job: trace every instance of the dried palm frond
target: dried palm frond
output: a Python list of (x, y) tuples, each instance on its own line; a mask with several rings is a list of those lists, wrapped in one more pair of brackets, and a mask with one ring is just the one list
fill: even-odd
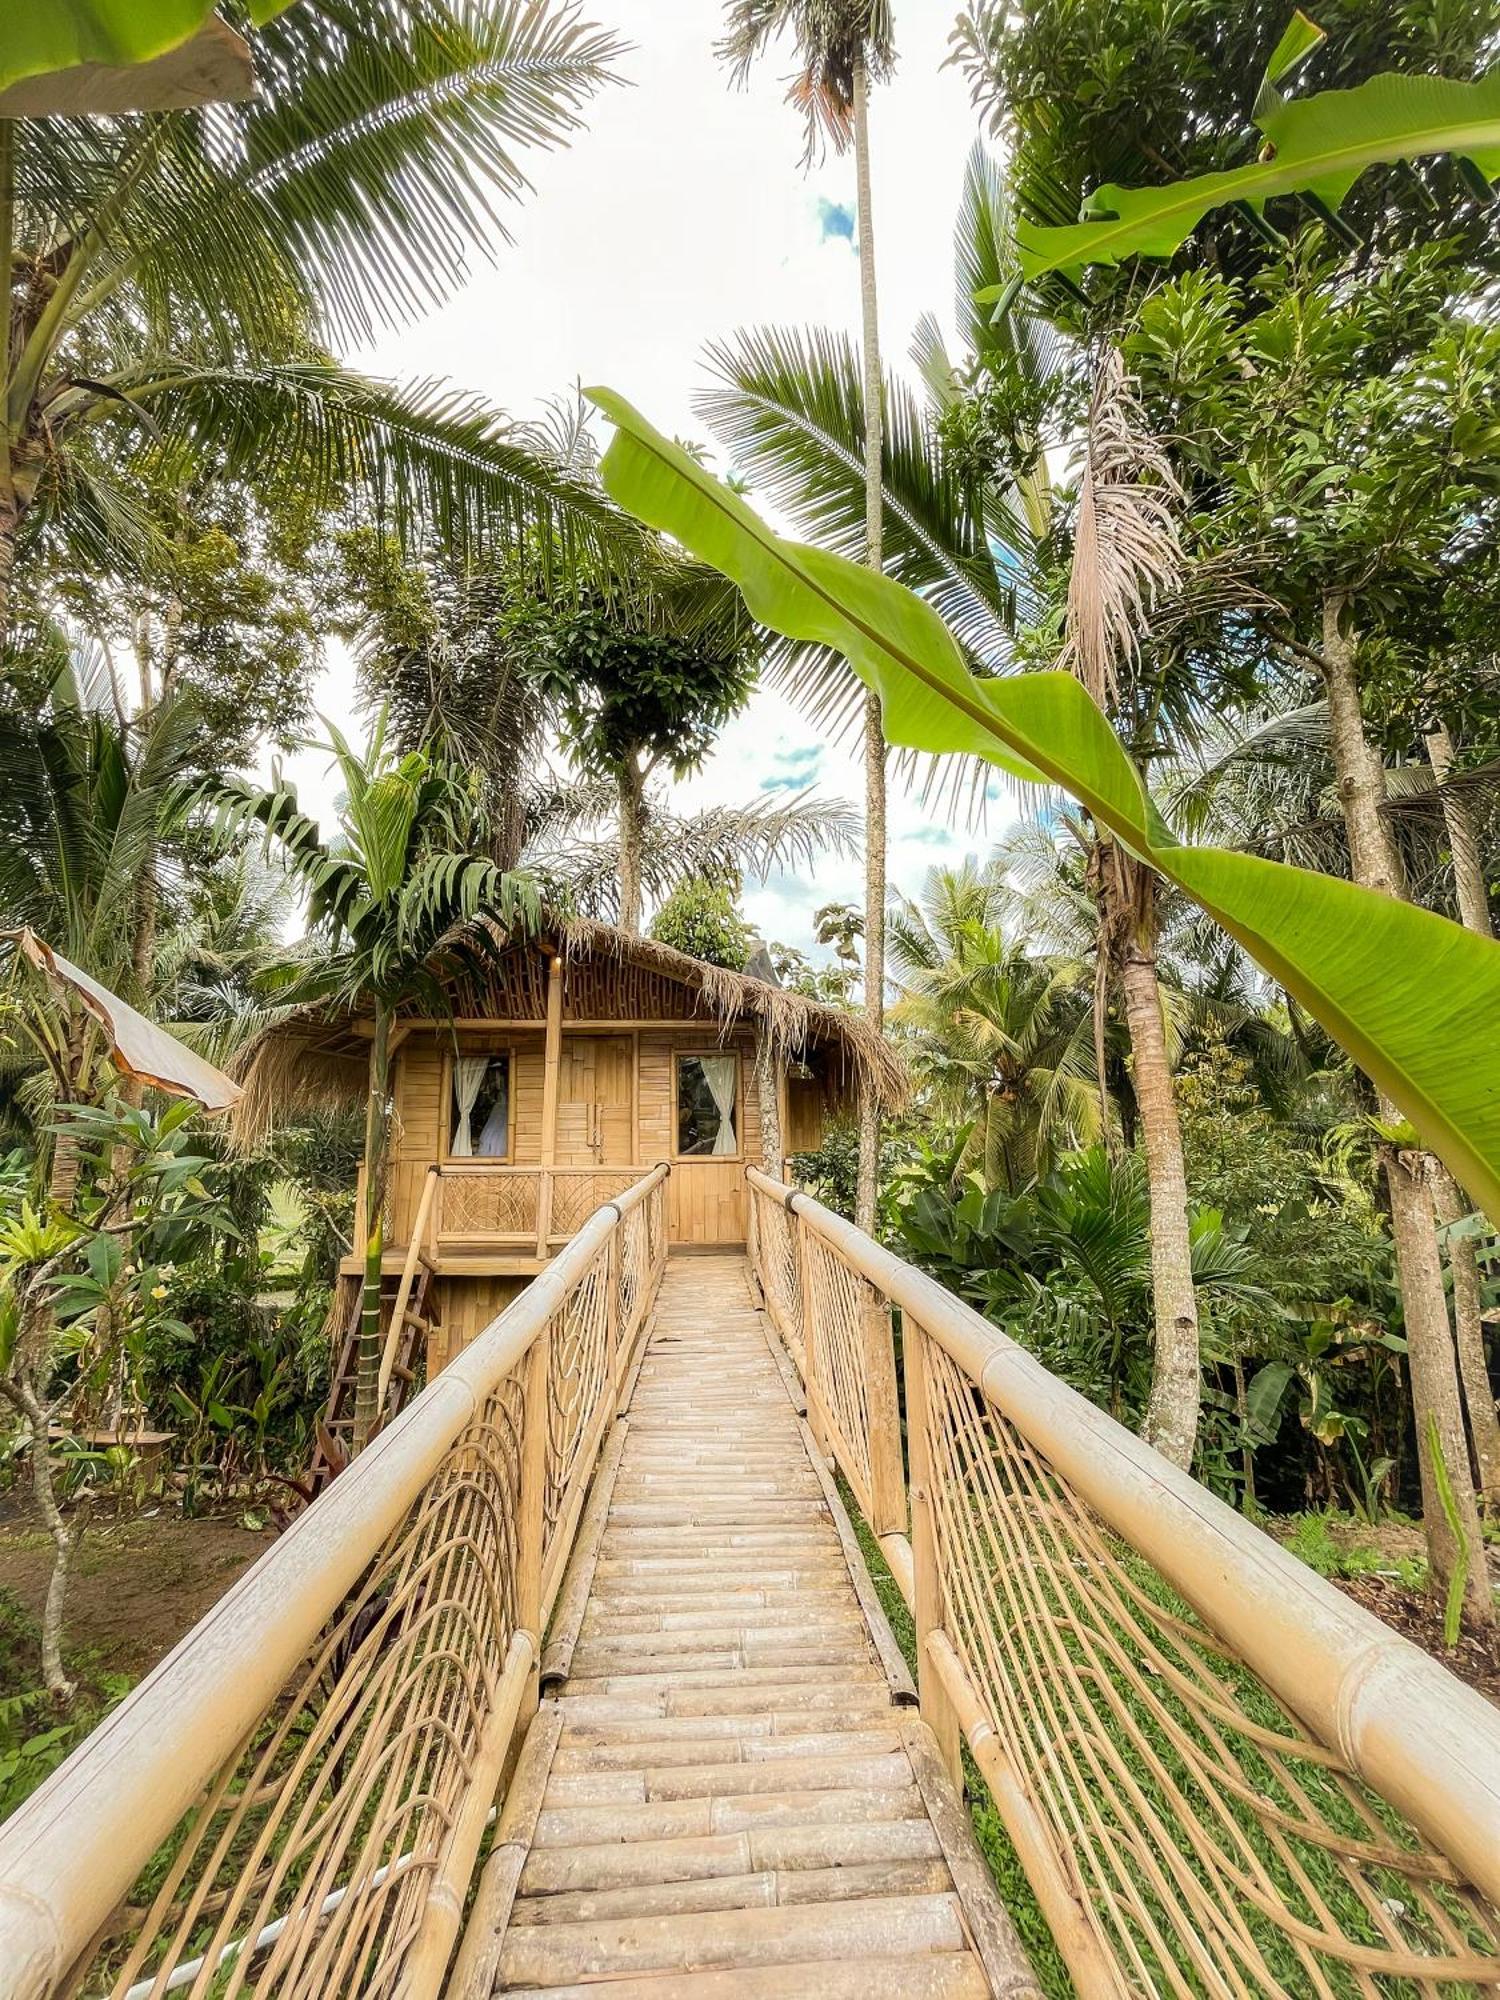
[(1175, 512), (1185, 499), (1163, 445), (1151, 431), (1117, 350), (1108, 348), (1099, 364), (1092, 393), (1060, 665), (1076, 674), (1096, 700), (1107, 707), (1116, 695), (1120, 664), (1134, 660), (1155, 604), (1175, 589), (1186, 565)]

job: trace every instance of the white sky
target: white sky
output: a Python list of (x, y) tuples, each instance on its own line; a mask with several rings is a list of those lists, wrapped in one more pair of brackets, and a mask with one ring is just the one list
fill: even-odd
[[(733, 90), (713, 51), (721, 12), (716, 0), (601, 0), (589, 11), (635, 42), (622, 67), (631, 87), (610, 89), (590, 107), (587, 128), (568, 151), (528, 159), (535, 195), (506, 214), (513, 238), (443, 310), (351, 360), (377, 374), (446, 377), (524, 419), (578, 380), (616, 387), (667, 433), (707, 439), (691, 408), (705, 343), (757, 322), (858, 327), (858, 256), (846, 238), (824, 234), (825, 204), (853, 205), (853, 161), (831, 159), (803, 174), (801, 118), (782, 101), (790, 54), (774, 50), (745, 90)], [(910, 0), (898, 12), (899, 70), (872, 104), (875, 232), (883, 346), (888, 363), (904, 361), (916, 319), (929, 310), (951, 323), (953, 219), (977, 122), (959, 72), (943, 67), (954, 8)], [(786, 699), (762, 691), (727, 729), (703, 774), (678, 790), (683, 803), (738, 799), (795, 774), (827, 795), (862, 800), (857, 750), (825, 744)], [(863, 901), (860, 863), (824, 857), (813, 879), (779, 877), (746, 887), (745, 912), (766, 937), (810, 948), (812, 910), (827, 900)], [(952, 829), (893, 787), (890, 814), (891, 883), (913, 893), (930, 864), (984, 845), (983, 836)], [(343, 725), (353, 715), (350, 663), (333, 659), (318, 690), (317, 707)], [(326, 809), (332, 793), (318, 756), (286, 760), (310, 810)]]

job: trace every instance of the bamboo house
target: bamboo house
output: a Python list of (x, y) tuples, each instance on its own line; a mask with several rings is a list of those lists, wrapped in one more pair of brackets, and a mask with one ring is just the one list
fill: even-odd
[[(404, 1008), (392, 1036), (392, 1128), (382, 1263), (393, 1284), (419, 1255), (425, 1273), (428, 1372), (460, 1351), (600, 1207), (660, 1161), (671, 1164), (666, 1216), (670, 1245), (684, 1251), (745, 1244), (747, 1164), (780, 1174), (785, 1155), (817, 1147), (829, 1117), (851, 1107), (864, 1086), (892, 1107), (902, 1098), (902, 1074), (892, 1050), (857, 1017), (778, 987), (773, 981), (708, 965), (665, 945), (592, 922), (550, 920), (537, 935), (508, 937), (483, 917), (430, 968), (444, 1005)], [(273, 1122), (315, 1105), (364, 1102), (372, 1021), (357, 1011), (304, 1008), (265, 1033), (246, 1055), (236, 1122), (242, 1143), (254, 1143)], [(366, 1246), (357, 1238), (342, 1268), (353, 1300)]]

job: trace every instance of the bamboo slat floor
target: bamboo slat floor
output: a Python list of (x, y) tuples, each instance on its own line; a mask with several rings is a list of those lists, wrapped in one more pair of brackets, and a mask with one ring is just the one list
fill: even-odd
[(499, 1837), (516, 1859), (464, 1988), (470, 1993), (640, 2000), (786, 2000), (786, 1996), (918, 1996), (930, 2000), (1036, 1991), (925, 1725), (897, 1701), (857, 1595), (829, 1499), (753, 1302), (740, 1256), (673, 1259), (632, 1399), (568, 1678), (534, 1723)]

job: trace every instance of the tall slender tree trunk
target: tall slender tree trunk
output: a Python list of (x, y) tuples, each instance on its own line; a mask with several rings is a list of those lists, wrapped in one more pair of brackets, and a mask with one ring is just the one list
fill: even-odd
[(44, 1603), (40, 1632), (40, 1653), (44, 1683), (55, 1702), (63, 1708), (71, 1705), (77, 1687), (67, 1674), (63, 1658), (64, 1612), (72, 1562), (84, 1522), (81, 1513), (70, 1526), (58, 1501), (53, 1476), (50, 1439), (51, 1406), (45, 1402), (29, 1372), (20, 1369), (14, 1374), (10, 1393), (27, 1418), (31, 1431), (31, 1463), (33, 1498), (40, 1519), (53, 1544), (53, 1566)]
[[(1447, 1238), (1460, 1382), (1467, 1411), (1483, 1501), (1488, 1513), (1500, 1512), (1500, 1427), (1487, 1366), (1479, 1266), (1472, 1241), (1451, 1235)], [(1489, 938), (1494, 935), (1486, 878), (1478, 837), (1466, 804), (1459, 794), (1445, 789), (1454, 761), (1453, 743), (1445, 724), (1440, 719), (1426, 737), (1426, 749), (1440, 796), (1452, 857), (1457, 908), (1464, 927)], [(1429, 1167), (1436, 1213), (1443, 1224), (1451, 1224), (1473, 1208), (1441, 1163), (1433, 1160)]]
[(620, 764), (617, 773), (618, 797), (618, 861), (619, 927), (630, 935), (639, 935), (642, 912), (642, 853), (644, 829), (644, 778), (634, 752), (629, 752)]
[(780, 1114), (778, 1066), (775, 1057), (769, 1025), (763, 1021), (757, 1031), (754, 1067), (760, 1122), (762, 1169), (774, 1178), (780, 1178), (783, 1165), (783, 1139)]
[[(1387, 1142), (1380, 1150), (1390, 1201), (1393, 1243), (1403, 1304), (1427, 1546), (1434, 1583), (1444, 1592), (1463, 1558), (1459, 1539), (1468, 1545), (1464, 1608), (1473, 1625), (1489, 1627), (1494, 1617), (1439, 1256), (1431, 1195), (1421, 1154)], [(1386, 784), (1380, 757), (1366, 736), (1358, 680), (1355, 638), (1343, 628), (1347, 604), (1342, 594), (1328, 593), (1323, 604), (1322, 665), (1329, 714), (1330, 742), (1354, 880), (1385, 895), (1404, 897), (1406, 882), (1382, 815)], [(1451, 1486), (1457, 1517), (1457, 1536), (1442, 1501), (1433, 1447), (1435, 1437)], [(1381, 1119), (1401, 1123), (1399, 1111), (1380, 1093)]]
[[(854, 126), (862, 328), (866, 563), (877, 572), (883, 568), (883, 403), (870, 164), (868, 68), (861, 59), (854, 74)], [(876, 1033), (884, 1031), (886, 856), (886, 765), (882, 715), (878, 694), (869, 689), (864, 700), (864, 749), (866, 792), (866, 830), (864, 996), (865, 1012)], [(879, 1100), (868, 1087), (860, 1098), (856, 1222), (868, 1232), (874, 1229), (878, 1191), (881, 1126)]]
[[(1471, 1241), (1449, 1235), (1447, 1245), (1452, 1282), (1454, 1318), (1459, 1375), (1484, 1505), (1488, 1513), (1500, 1512), (1500, 1421), (1490, 1383), (1485, 1345), (1480, 1274)], [(1429, 1159), (1428, 1168), (1433, 1201), (1440, 1222), (1451, 1226), (1472, 1208), (1440, 1162)]]
[(1466, 803), (1458, 794), (1445, 788), (1451, 772), (1454, 758), (1453, 742), (1445, 724), (1439, 720), (1424, 740), (1437, 786), (1452, 855), (1456, 900), (1463, 926), (1485, 936), (1494, 936), (1486, 878), (1478, 837)]
[(1191, 1465), (1199, 1418), (1201, 1387), (1198, 1315), (1192, 1273), (1186, 1170), (1156, 960), (1156, 919), (1153, 877), (1111, 843), (1105, 858), (1103, 877), (1107, 910), (1106, 933), (1115, 952), (1130, 1044), (1134, 1090), (1145, 1154), (1149, 1196), (1154, 1338), (1152, 1381), (1143, 1431), (1148, 1442), (1183, 1469)]
[(389, 1070), (390, 1012), (385, 1002), (377, 1001), (369, 1061), (364, 1150), (366, 1247), (358, 1349), (353, 1449), (357, 1453), (367, 1445), (377, 1425), (379, 1375), (382, 1352), (381, 1303), (384, 1209), (389, 1123)]
[(15, 228), (14, 124), (0, 119), (0, 648), (4, 648), (8, 635), (10, 587), (14, 570), (19, 516), (7, 411), (8, 395), (12, 366), (12, 275)]

